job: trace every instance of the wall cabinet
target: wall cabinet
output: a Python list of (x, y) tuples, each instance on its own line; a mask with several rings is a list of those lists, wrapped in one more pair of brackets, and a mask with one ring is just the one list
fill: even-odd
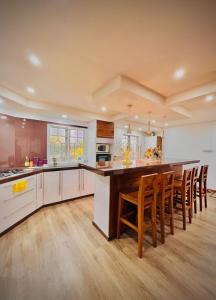
[(112, 122), (103, 121), (97, 120), (97, 137), (100, 138), (114, 138), (114, 123)]

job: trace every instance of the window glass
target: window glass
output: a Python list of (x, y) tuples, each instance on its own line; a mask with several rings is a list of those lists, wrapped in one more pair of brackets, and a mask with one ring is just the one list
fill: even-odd
[(51, 162), (53, 158), (57, 158), (57, 161), (82, 161), (84, 158), (84, 147), (85, 129), (78, 128), (74, 127), (70, 127), (60, 126), (49, 124), (48, 127), (48, 160)]

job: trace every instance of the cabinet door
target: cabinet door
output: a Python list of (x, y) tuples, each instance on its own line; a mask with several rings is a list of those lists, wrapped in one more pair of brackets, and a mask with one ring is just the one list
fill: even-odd
[(44, 184), (43, 179), (43, 173), (39, 174), (37, 174), (37, 208), (41, 207), (43, 204), (43, 182)]
[(94, 173), (87, 170), (81, 169), (80, 168), (81, 174), (81, 192), (82, 196), (87, 195), (94, 194), (95, 190), (95, 175)]
[(100, 138), (114, 138), (114, 123), (112, 122), (103, 121), (97, 120), (97, 137)]
[(61, 172), (59, 171), (55, 171), (51, 172), (48, 172), (44, 173), (44, 204), (54, 203), (55, 202), (59, 202), (61, 199)]
[(66, 200), (78, 197), (81, 195), (80, 192), (80, 174), (79, 169), (76, 169), (72, 170), (66, 170), (62, 172), (62, 200)]
[[(30, 177), (25, 177), (25, 178), (0, 185), (0, 232), (5, 230), (31, 213), (36, 209), (36, 176), (32, 176)], [(26, 189), (18, 192), (13, 192), (13, 185), (25, 179), (26, 183)]]

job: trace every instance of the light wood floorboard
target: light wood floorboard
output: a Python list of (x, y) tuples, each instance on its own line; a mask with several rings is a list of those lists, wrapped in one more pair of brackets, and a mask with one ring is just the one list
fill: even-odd
[(91, 223), (93, 212), (93, 199), (89, 197), (45, 208), (34, 215), (0, 238), (0, 300), (49, 300), (110, 299), (161, 299), (182, 299), (207, 300), (216, 299), (216, 199), (209, 198), (209, 208), (194, 216), (192, 225), (187, 224), (187, 231), (182, 231), (180, 217), (176, 215), (175, 230), (175, 235), (171, 236), (167, 230), (166, 244), (162, 245), (158, 242), (158, 248), (152, 248), (150, 235), (146, 237), (144, 244), (144, 251), (142, 260), (137, 257), (137, 241), (135, 236), (130, 232), (123, 234), (120, 240), (108, 242), (103, 237)]

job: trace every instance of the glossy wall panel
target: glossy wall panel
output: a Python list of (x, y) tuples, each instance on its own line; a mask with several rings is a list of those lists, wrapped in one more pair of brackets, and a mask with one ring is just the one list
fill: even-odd
[(47, 157), (47, 123), (42, 121), (32, 120), (27, 119), (25, 120), (21, 118), (15, 118), (8, 115), (6, 119), (2, 119), (0, 114), (0, 167), (10, 167), (23, 166), (26, 156), (30, 157), (31, 159), (36, 156), (42, 159)]

